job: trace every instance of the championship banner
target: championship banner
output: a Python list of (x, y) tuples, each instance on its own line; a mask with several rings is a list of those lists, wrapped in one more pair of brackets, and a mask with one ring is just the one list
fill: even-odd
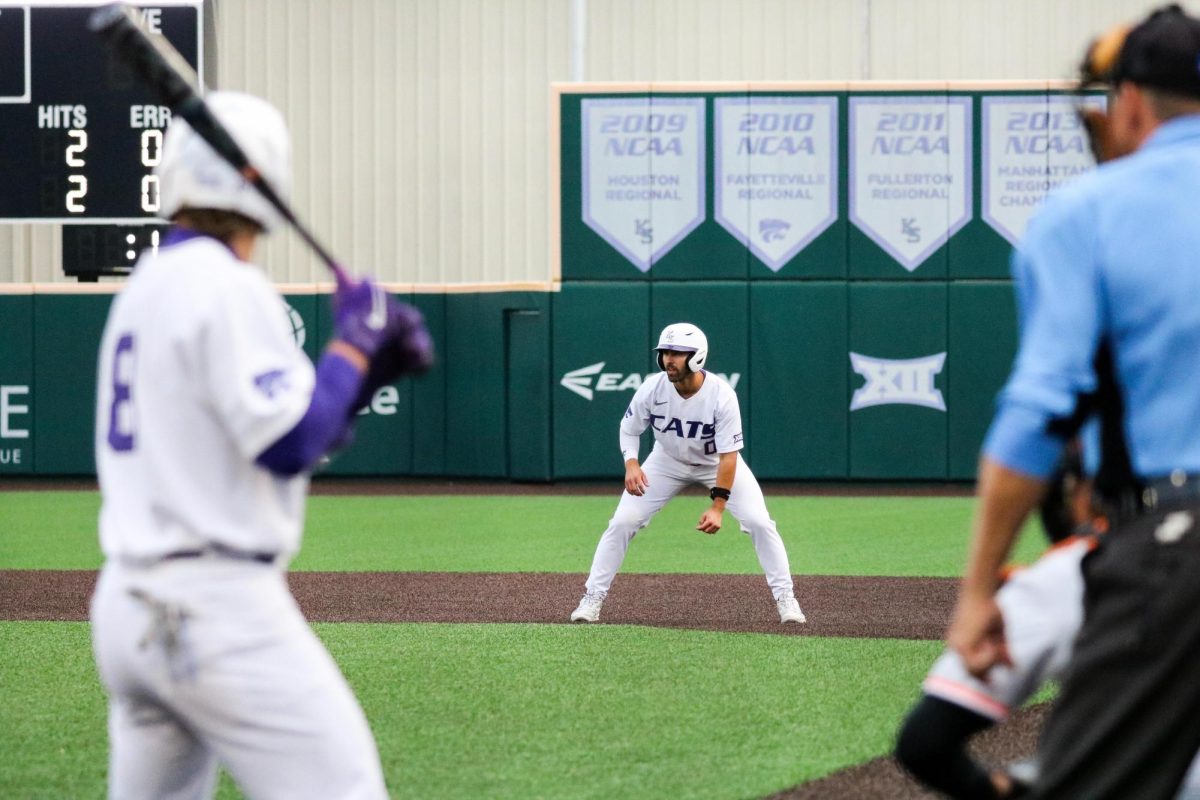
[(970, 97), (923, 96), (857, 96), (849, 98), (849, 201), (851, 222), (911, 273), (972, 218), (972, 126)]
[(1086, 132), (1075, 110), (1079, 105), (1104, 111), (1106, 98), (1096, 95), (1080, 98), (1049, 95), (1013, 95), (982, 97), (982, 219), (1013, 246), (1018, 243), (1030, 219), (1050, 191), (1095, 166)]
[(837, 97), (754, 97), (714, 99), (715, 211), (716, 221), (775, 273), (837, 219), (838, 196)]
[(584, 99), (581, 103), (582, 123), (582, 210), (584, 222), (638, 268), (643, 273), (704, 221), (706, 200), (705, 99), (654, 97)]

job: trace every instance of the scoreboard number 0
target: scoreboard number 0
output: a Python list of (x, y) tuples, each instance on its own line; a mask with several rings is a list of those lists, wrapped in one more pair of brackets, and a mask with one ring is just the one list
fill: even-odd
[(155, 213), (159, 210), (160, 204), (158, 187), (159, 183), (158, 176), (154, 175), (147, 175), (142, 177), (141, 186), (141, 208), (148, 213)]
[[(142, 131), (141, 140), (141, 162), (144, 167), (152, 168), (160, 164), (162, 152), (163, 131), (153, 128), (148, 128)], [(160, 207), (159, 188), (159, 180), (157, 175), (149, 174), (142, 177), (141, 186), (141, 209), (147, 213), (152, 214), (158, 213)]]

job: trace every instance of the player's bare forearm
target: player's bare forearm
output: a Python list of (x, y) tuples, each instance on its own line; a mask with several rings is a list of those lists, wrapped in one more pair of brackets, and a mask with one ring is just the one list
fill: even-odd
[(625, 488), (631, 495), (642, 496), (648, 484), (648, 480), (637, 459), (632, 458), (625, 461)]
[(1045, 481), (1009, 469), (997, 462), (985, 457), (981, 462), (977, 494), (978, 498), (970, 552), (962, 587), (963, 593), (991, 596), (999, 586), (1001, 569), (1023, 524), (1038, 502), (1045, 489)]
[[(711, 506), (703, 513), (696, 529), (706, 533), (716, 533), (723, 524), (723, 514), (726, 504), (726, 499), (722, 497), (717, 497), (712, 500)], [(737, 452), (720, 454), (715, 483), (716, 488), (731, 489), (735, 478), (737, 462)]]
[[(737, 463), (737, 451), (720, 454), (716, 477), (716, 486), (727, 489), (732, 489), (736, 473)], [(721, 508), (724, 509), (724, 501), (721, 501)]]

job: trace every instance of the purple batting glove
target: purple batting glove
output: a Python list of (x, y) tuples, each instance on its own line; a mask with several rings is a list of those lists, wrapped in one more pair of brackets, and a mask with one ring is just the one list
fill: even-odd
[(339, 282), (333, 297), (334, 327), (334, 336), (362, 352), (368, 359), (372, 358), (389, 339), (389, 324), (397, 314), (399, 304), (370, 278), (365, 278), (355, 282)]
[(389, 334), (386, 342), (370, 360), (368, 370), (352, 408), (354, 412), (368, 405), (376, 391), (382, 387), (394, 382), (403, 375), (418, 375), (427, 371), (434, 363), (434, 346), (421, 312), (413, 306), (401, 303), (395, 303), (395, 313), (388, 327)]

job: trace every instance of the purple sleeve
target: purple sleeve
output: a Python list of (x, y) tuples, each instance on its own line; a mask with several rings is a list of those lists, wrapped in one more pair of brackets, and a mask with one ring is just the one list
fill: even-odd
[(363, 376), (349, 361), (339, 355), (325, 353), (317, 364), (315, 385), (309, 407), (296, 425), (256, 458), (257, 464), (279, 475), (292, 476), (309, 469), (344, 435), (352, 420), (351, 406), (358, 392)]

